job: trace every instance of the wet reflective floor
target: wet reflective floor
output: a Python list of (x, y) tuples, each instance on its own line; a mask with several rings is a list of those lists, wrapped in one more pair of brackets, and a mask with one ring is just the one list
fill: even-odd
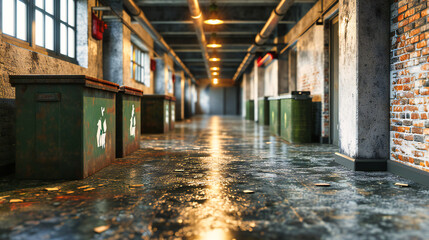
[[(177, 124), (174, 132), (164, 135), (146, 135), (142, 137), (140, 150), (129, 156), (118, 161), (85, 180), (73, 181), (18, 181), (11, 176), (0, 179), (0, 239), (221, 239), (429, 239), (429, 188), (388, 173), (374, 173), (352, 172), (341, 167), (333, 162), (333, 153), (338, 149), (330, 145), (313, 144), (303, 145), (291, 145), (269, 134), (268, 128), (236, 117), (205, 117)], [(398, 182), (411, 185), (405, 189), (394, 185)], [(330, 187), (317, 187), (316, 183), (328, 183)]]

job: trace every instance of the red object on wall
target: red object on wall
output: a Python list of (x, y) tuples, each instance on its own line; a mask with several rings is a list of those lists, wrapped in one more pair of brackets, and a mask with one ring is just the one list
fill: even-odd
[(176, 79), (175, 75), (173, 73), (172, 78), (172, 82), (175, 83)]
[(150, 69), (151, 71), (155, 71), (156, 69), (156, 61), (153, 59), (151, 59), (150, 62)]
[(93, 13), (92, 14), (92, 35), (94, 39), (98, 40), (102, 40), (103, 38), (103, 34), (105, 29), (107, 29), (107, 24), (105, 24), (105, 22), (100, 19)]
[(272, 53), (267, 53), (263, 58), (259, 57), (257, 60), (257, 66), (260, 67), (266, 63), (269, 62), (275, 58), (277, 57)]

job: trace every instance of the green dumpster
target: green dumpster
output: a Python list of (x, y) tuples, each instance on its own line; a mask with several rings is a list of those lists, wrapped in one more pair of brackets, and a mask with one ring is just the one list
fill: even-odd
[(269, 111), (270, 127), (270, 132), (275, 135), (280, 135), (280, 99), (277, 97), (271, 97), (267, 100), (269, 101), (269, 105), (270, 113)]
[(11, 84), (16, 87), (16, 173), (17, 178), (32, 179), (81, 179), (87, 177), (108, 165), (115, 159), (115, 101), (119, 86), (110, 82), (82, 75), (21, 75), (9, 77)]
[(170, 108), (169, 119), (169, 128), (170, 130), (174, 130), (175, 124), (175, 117), (176, 115), (175, 110), (176, 98), (172, 96), (169, 97), (169, 103), (170, 105), (169, 110)]
[(308, 143), (312, 142), (313, 127), (312, 124), (312, 100), (310, 96), (310, 92), (292, 92), (292, 94), (285, 98), (281, 99), (281, 129), (280, 133), (282, 138), (289, 142), (294, 143)]
[(253, 122), (254, 118), (254, 100), (248, 100), (246, 103), (246, 120), (252, 120)]
[(169, 127), (170, 118), (170, 97), (166, 95), (143, 95), (142, 100), (141, 127), (142, 133), (168, 133), (170, 126)]
[(116, 157), (121, 158), (126, 156), (139, 149), (140, 140), (141, 124), (141, 98), (144, 93), (140, 90), (124, 86), (121, 86), (117, 96), (116, 103), (116, 135), (117, 139), (116, 144)]
[(270, 121), (269, 119), (270, 111), (269, 106), (268, 97), (263, 97), (258, 99), (258, 119), (259, 125), (269, 125)]

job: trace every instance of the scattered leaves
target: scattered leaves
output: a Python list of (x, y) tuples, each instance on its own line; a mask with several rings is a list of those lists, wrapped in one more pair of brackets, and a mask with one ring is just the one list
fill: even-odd
[(54, 187), (50, 188), (45, 188), (46, 191), (57, 191), (60, 189), (57, 187)]
[(332, 186), (328, 183), (316, 183), (315, 186), (320, 187), (329, 187)]
[(94, 232), (99, 233), (101, 233), (109, 229), (111, 227), (107, 225), (103, 226), (101, 226), (94, 228)]
[(95, 189), (96, 188), (87, 188), (82, 191), (91, 191)]
[(128, 187), (132, 188), (139, 188), (145, 186), (142, 184), (133, 184)]
[(409, 185), (404, 183), (395, 183), (395, 186), (405, 187), (409, 187)]
[(24, 201), (21, 199), (10, 199), (10, 203), (21, 203)]
[(163, 148), (155, 147), (157, 148), (153, 148), (153, 150), (161, 151), (165, 149)]
[(81, 186), (76, 189), (81, 189), (91, 187), (88, 185), (83, 185), (85, 186)]
[(173, 171), (178, 172), (184, 172), (184, 169), (176, 169)]
[(70, 194), (74, 193), (74, 191), (67, 191), (66, 194)]
[(252, 190), (244, 190), (243, 193), (248, 194), (252, 194), (255, 192)]

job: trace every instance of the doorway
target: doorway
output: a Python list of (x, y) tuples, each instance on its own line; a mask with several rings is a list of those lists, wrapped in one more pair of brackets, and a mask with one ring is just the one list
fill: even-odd
[(339, 29), (338, 16), (333, 18), (330, 24), (330, 128), (331, 144), (338, 146), (339, 144), (339, 125), (338, 127), (339, 119), (339, 35), (338, 33)]

